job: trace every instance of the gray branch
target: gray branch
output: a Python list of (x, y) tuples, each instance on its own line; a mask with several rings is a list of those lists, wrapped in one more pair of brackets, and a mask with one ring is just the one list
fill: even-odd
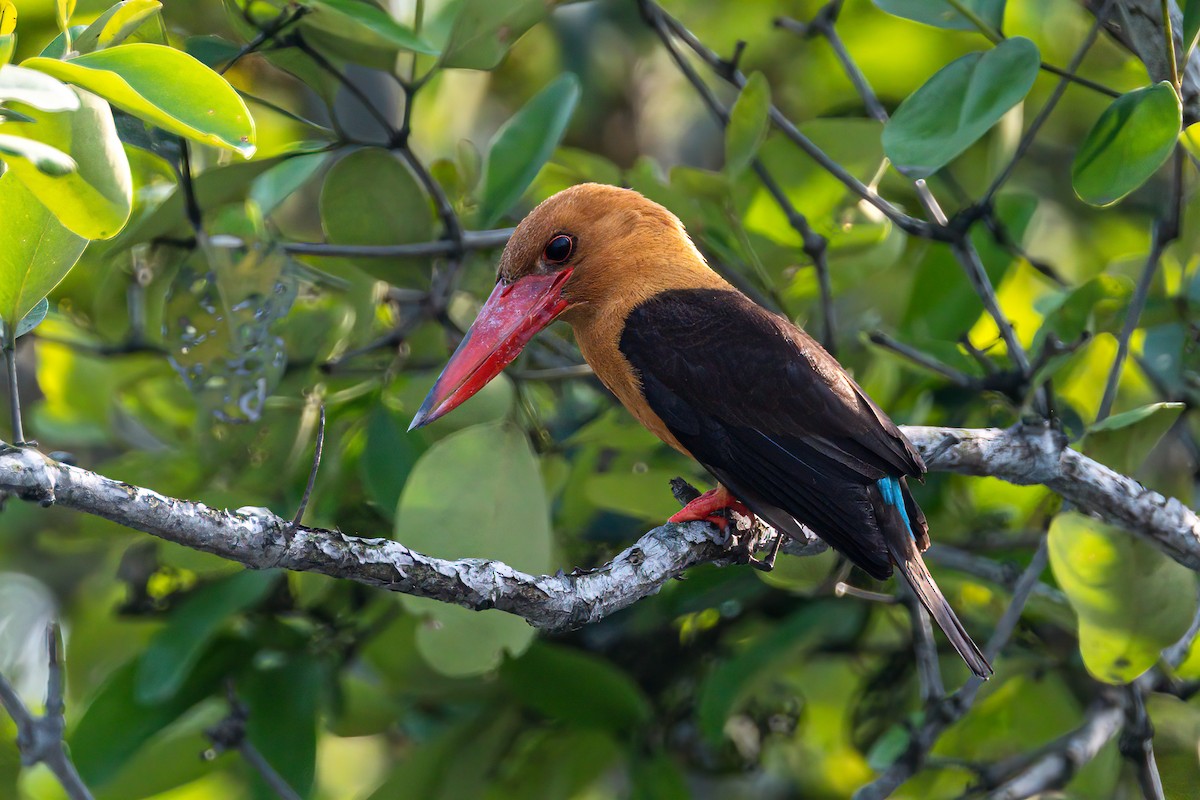
[[(597, 621), (655, 592), (667, 581), (700, 562), (728, 563), (737, 560), (715, 527), (704, 523), (668, 524), (653, 529), (607, 564), (593, 570), (534, 576), (497, 561), (481, 559), (444, 560), (418, 553), (391, 539), (356, 537), (336, 531), (296, 526), (265, 509), (217, 510), (200, 503), (172, 498), (55, 461), (32, 449), (0, 451), (0, 490), (45, 505), (58, 504), (257, 569), (277, 568), (318, 573), (476, 609), (497, 608), (520, 616), (536, 627), (549, 630), (566, 629)], [(1007, 430), (910, 427), (905, 430), (933, 470), (992, 476), (1017, 484), (1045, 484), (1084, 511), (1132, 530), (1190, 568), (1200, 570), (1200, 518), (1180, 502), (1158, 494), (1069, 448), (1061, 435), (1044, 427), (1020, 427)], [(808, 556), (826, 549), (820, 541), (791, 542), (785, 552)]]
[(10, 683), (0, 674), (0, 703), (17, 726), (17, 745), (22, 765), (27, 767), (43, 763), (53, 773), (70, 800), (92, 800), (92, 796), (82, 780), (68, 754), (64, 739), (65, 729), (65, 711), (62, 663), (60, 655), (60, 635), (57, 624), (50, 624), (45, 631), (49, 662), (45, 708), (41, 716), (31, 713)]

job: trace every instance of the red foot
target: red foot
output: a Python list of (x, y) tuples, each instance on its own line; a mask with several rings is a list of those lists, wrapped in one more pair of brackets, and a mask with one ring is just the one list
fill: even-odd
[(692, 521), (707, 521), (717, 525), (724, 532), (728, 525), (728, 519), (718, 512), (728, 509), (747, 517), (753, 522), (755, 517), (748, 507), (731, 495), (723, 485), (719, 485), (716, 489), (710, 490), (702, 494), (674, 515), (669, 518), (669, 522), (678, 523)]

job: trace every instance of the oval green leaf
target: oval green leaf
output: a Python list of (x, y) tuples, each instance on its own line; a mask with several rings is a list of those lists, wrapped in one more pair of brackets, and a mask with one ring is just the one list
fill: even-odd
[(725, 170), (732, 178), (744, 171), (755, 157), (769, 130), (769, 114), (771, 103), (770, 87), (762, 73), (754, 72), (747, 79), (731, 109), (725, 132)]
[(321, 50), (352, 62), (388, 71), (394, 70), (397, 55), (401, 52), (437, 54), (436, 48), (408, 28), (395, 21), (386, 11), (372, 4), (355, 0), (308, 0), (304, 3), (310, 10), (299, 22), (306, 38)]
[(17, 101), (44, 111), (55, 112), (72, 110), (78, 108), (79, 104), (78, 96), (67, 85), (43, 73), (17, 66), (7, 65), (0, 67), (0, 102)]
[(1171, 84), (1165, 81), (1152, 86), (1128, 92), (1115, 99), (1102, 114), (1085, 138), (1075, 157), (1072, 169), (1072, 181), (1076, 194), (1086, 203), (1102, 207), (1115, 203), (1139, 187), (1154, 174), (1170, 155), (1180, 134), (1182, 114), (1179, 98)]
[(171, 132), (200, 142), (234, 150), (249, 158), (255, 151), (253, 121), (245, 104), (233, 88), (219, 75), (191, 56), (167, 46), (143, 43), (121, 45), (63, 61), (39, 57), (27, 60), (24, 65), (91, 91), (127, 112)]
[(497, 131), (489, 147), (479, 214), (481, 227), (490, 227), (518, 200), (561, 141), (580, 95), (579, 80), (574, 74), (566, 73), (543, 89)]
[(89, 92), (80, 92), (80, 107), (73, 111), (39, 114), (36, 123), (5, 123), (4, 129), (71, 154), (79, 168), (61, 177), (50, 176), (30, 162), (11, 161), (10, 169), (69, 230), (88, 239), (108, 239), (120, 232), (131, 214), (133, 192), (130, 166), (117, 132), (110, 105)]
[(77, 164), (71, 157), (54, 147), (24, 137), (0, 133), (0, 158), (9, 157), (5, 161), (15, 158), (23, 159), (39, 171), (49, 176), (60, 177), (76, 170)]
[(123, 0), (105, 11), (82, 32), (73, 42), (73, 49), (81, 53), (92, 52), (120, 44), (144, 22), (161, 9), (162, 3), (158, 0)]
[(62, 279), (78, 260), (87, 244), (87, 240), (74, 234), (60, 223), (57, 219), (15, 175), (11, 169), (0, 176), (0, 251), (0, 319), (9, 329), (26, 316)]
[[(405, 484), (396, 512), (395, 538), (414, 549), (435, 556), (457, 559), (467, 557), (498, 559), (516, 569), (536, 574), (547, 572), (551, 564), (551, 537), (548, 505), (537, 461), (522, 431), (509, 423), (493, 423), (469, 427), (433, 444), (415, 464)], [(528, 644), (534, 632), (523, 620), (497, 611), (476, 612), (421, 598), (401, 596), (400, 600), (410, 611), (432, 617), (437, 623), (418, 628), (417, 647), (430, 664), (446, 674), (475, 674), (497, 667), (503, 652), (520, 653)]]
[(1196, 575), (1132, 534), (1073, 511), (1056, 515), (1049, 532), (1050, 563), (1055, 577), (1078, 616), (1080, 648), (1085, 666), (1095, 678), (1115, 685), (1131, 682), (1156, 663), (1163, 649), (1177, 641), (1188, 628), (1196, 609)]
[(492, 0), (460, 0), (446, 4), (439, 20), (445, 19), (446, 15), (453, 14), (453, 21), (439, 62), (441, 67), (483, 70), (490, 70), (498, 66), (513, 44), (526, 32), (545, 17), (548, 7), (544, 0), (507, 0), (503, 3)]
[(228, 618), (260, 602), (275, 585), (278, 572), (244, 570), (200, 588), (184, 599), (172, 612), (166, 625), (155, 634), (138, 661), (135, 701), (140, 705), (153, 705), (169, 699), (177, 693), (208, 644)]
[(875, 6), (889, 14), (939, 28), (955, 30), (977, 30), (980, 26), (969, 16), (972, 15), (995, 32), (1001, 31), (1006, 1), (1002, 0), (962, 0), (961, 4), (970, 14), (964, 14), (947, 0), (872, 0)]
[(900, 171), (913, 178), (927, 177), (954, 159), (979, 139), (1028, 93), (1040, 69), (1040, 56), (1035, 43), (1023, 37), (1014, 37), (1003, 41), (990, 51), (969, 54), (949, 63), (903, 101), (885, 127), (882, 139), (885, 153)]
[[(356, 150), (335, 163), (327, 174), (319, 198), (320, 218), (328, 241), (335, 244), (394, 245), (426, 241), (433, 238), (434, 224), (430, 200), (408, 168), (390, 151), (375, 147)], [(374, 258), (346, 259), (369, 274), (382, 280), (395, 281), (399, 273), (394, 260)]]

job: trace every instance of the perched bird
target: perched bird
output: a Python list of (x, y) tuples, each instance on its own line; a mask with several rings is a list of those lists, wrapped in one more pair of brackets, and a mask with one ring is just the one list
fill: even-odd
[(710, 268), (674, 214), (632, 190), (587, 183), (563, 190), (540, 204), (518, 225), (501, 258), (496, 286), (415, 417), (410, 430), (433, 421), (463, 402), (498, 374), (540, 330), (559, 316), (571, 325), (582, 354), (602, 382), (642, 424), (670, 446), (700, 462), (720, 484), (684, 508), (672, 521), (709, 519), (726, 507), (753, 514), (783, 533), (805, 539), (802, 524), (873, 577), (885, 580), (896, 567), (974, 673), (986, 678), (992, 670), (933, 581), (919, 553), (930, 545), (925, 517), (909, 492), (907, 478), (921, 478), (926, 466), (910, 442), (825, 349), (791, 321), (756, 304)]

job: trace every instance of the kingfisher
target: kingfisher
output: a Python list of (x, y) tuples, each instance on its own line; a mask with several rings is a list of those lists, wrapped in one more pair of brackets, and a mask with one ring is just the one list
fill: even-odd
[(984, 679), (993, 671), (938, 587), (920, 555), (930, 544), (926, 519), (909, 490), (908, 479), (922, 479), (927, 467), (913, 445), (832, 356), (794, 322), (755, 303), (711, 269), (674, 213), (632, 190), (586, 182), (559, 192), (538, 205), (515, 230), (500, 259), (495, 287), (414, 418), (410, 430), (434, 421), (468, 399), (502, 371), (538, 332), (559, 317), (570, 325), (583, 356), (598, 378), (639, 422), (672, 448), (701, 463), (718, 485), (688, 504), (669, 521), (709, 520), (724, 527), (726, 509), (760, 519), (781, 533), (807, 542), (806, 528), (871, 576), (884, 581), (898, 571), (971, 670)]

